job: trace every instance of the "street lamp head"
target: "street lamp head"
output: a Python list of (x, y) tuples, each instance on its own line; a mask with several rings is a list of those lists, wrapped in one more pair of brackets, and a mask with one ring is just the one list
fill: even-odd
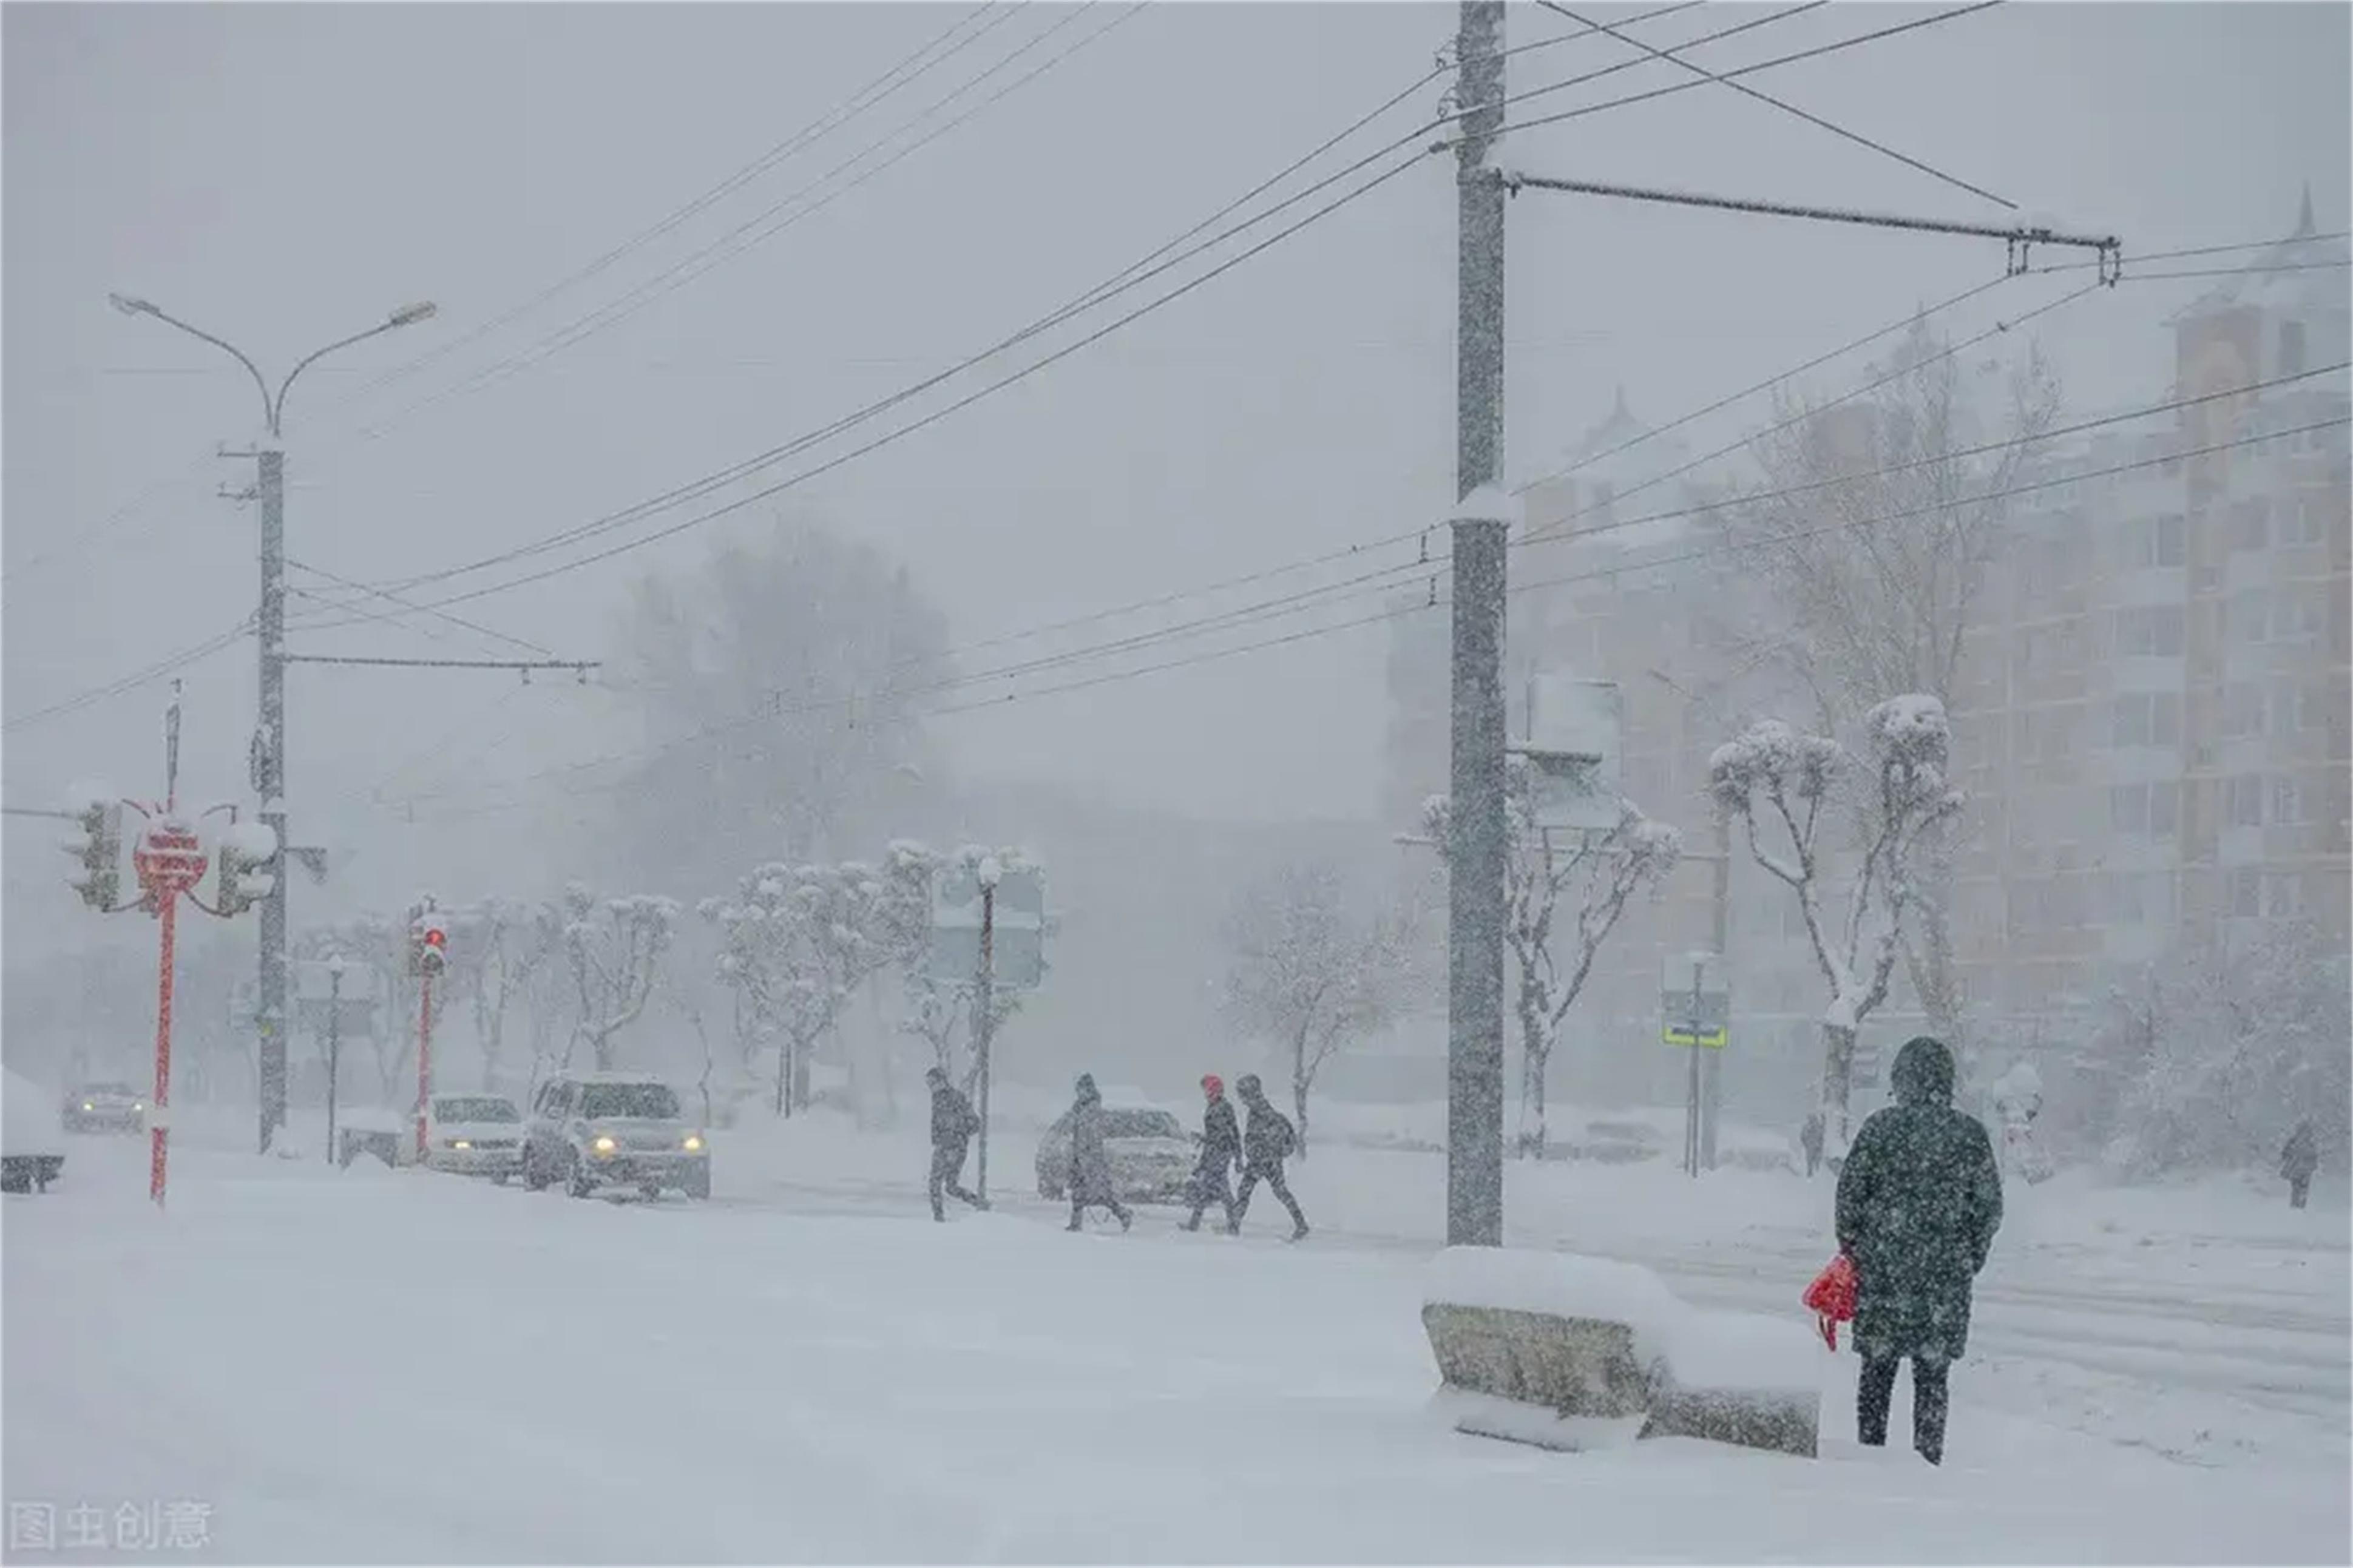
[(325, 966), (331, 977), (339, 980), (346, 971), (346, 960), (339, 951), (329, 954)]
[(387, 324), (394, 327), (403, 327), (429, 319), (437, 313), (438, 307), (431, 301), (421, 301), (405, 306), (392, 312)]
[(110, 303), (118, 310), (127, 315), (159, 315), (160, 311), (156, 306), (143, 300), (116, 292), (109, 294)]

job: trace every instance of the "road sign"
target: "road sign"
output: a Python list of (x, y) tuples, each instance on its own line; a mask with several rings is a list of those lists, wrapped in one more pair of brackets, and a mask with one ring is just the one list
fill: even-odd
[(1696, 952), (1662, 961), (1662, 1041), (1671, 1045), (1723, 1048), (1728, 1042), (1729, 991), (1719, 954)]
[(1622, 813), (1623, 698), (1617, 684), (1553, 674), (1535, 676), (1528, 680), (1525, 712), (1526, 740), (1508, 750), (1528, 764), (1530, 804), (1536, 827), (1607, 833), (1619, 826)]
[(386, 992), (379, 970), (373, 964), (348, 964), (343, 975), (339, 997), (325, 961), (298, 961), (291, 966), (297, 1019), (303, 1027), (322, 1037), (327, 1034), (331, 1016), (334, 1016), (341, 1034), (375, 1038), (379, 1026), (378, 1009)]
[[(1044, 921), (1042, 878), (1035, 871), (1013, 870), (1001, 873), (995, 890), (991, 951), (993, 983), (1000, 987), (1020, 990), (1034, 989), (1042, 984)], [(982, 889), (974, 868), (957, 864), (942, 869), (934, 879), (933, 910), (924, 972), (933, 979), (955, 983), (971, 982), (977, 975), (981, 963)]]
[(133, 853), (133, 864), (140, 886), (152, 906), (158, 908), (200, 883), (210, 861), (191, 826), (175, 817), (166, 816), (156, 819), (142, 835)]

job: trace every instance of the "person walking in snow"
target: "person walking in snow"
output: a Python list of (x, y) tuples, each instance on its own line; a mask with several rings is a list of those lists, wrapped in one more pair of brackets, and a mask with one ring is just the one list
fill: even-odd
[(1068, 1229), (1074, 1232), (1081, 1230), (1085, 1209), (1094, 1206), (1105, 1207), (1117, 1218), (1124, 1232), (1132, 1224), (1134, 1215), (1118, 1201), (1107, 1146), (1107, 1121), (1100, 1093), (1090, 1073), (1078, 1077), (1071, 1123), (1071, 1152), (1069, 1187), (1072, 1211)]
[(1228, 1227), (1229, 1234), (1238, 1234), (1256, 1186), (1262, 1179), (1284, 1205), (1295, 1224), (1291, 1239), (1296, 1241), (1309, 1235), (1309, 1226), (1284, 1178), (1283, 1161), (1297, 1149), (1297, 1137), (1291, 1122), (1266, 1100), (1259, 1076), (1246, 1073), (1237, 1083), (1237, 1091), (1249, 1114), (1243, 1139), (1244, 1169)]
[(1858, 1436), (1865, 1446), (1884, 1447), (1894, 1378), (1902, 1360), (1913, 1362), (1915, 1448), (1932, 1464), (1941, 1463), (1947, 1411), (1949, 1367), (1966, 1350), (1975, 1275), (1983, 1268), (2003, 1213), (2000, 1178), (1989, 1136), (1979, 1121), (1952, 1107), (1955, 1070), (1952, 1054), (1940, 1041), (1922, 1036), (1903, 1046), (1889, 1075), (1895, 1103), (1871, 1115), (1854, 1139), (1839, 1175), (1835, 1203), (1837, 1241), (1857, 1275), (1854, 1341), (1862, 1363), (1858, 1392)]
[(1805, 1163), (1805, 1173), (1810, 1180), (1818, 1171), (1822, 1154), (1826, 1124), (1823, 1111), (1818, 1106), (1809, 1113), (1801, 1126), (1800, 1140)]
[(1198, 1231), (1205, 1209), (1214, 1200), (1224, 1208), (1229, 1232), (1237, 1227), (1239, 1216), (1229, 1172), (1242, 1164), (1242, 1141), (1235, 1112), (1224, 1095), (1223, 1081), (1212, 1073), (1200, 1079), (1206, 1100), (1200, 1157), (1191, 1183), (1192, 1209), (1182, 1228)]
[(2308, 1118), (2298, 1121), (2283, 1149), (2280, 1163), (2281, 1175), (2289, 1182), (2292, 1208), (2302, 1209), (2306, 1207), (2311, 1183), (2318, 1163), (2316, 1136), (2313, 1123)]
[(935, 1221), (944, 1222), (944, 1194), (952, 1194), (977, 1209), (987, 1209), (986, 1201), (961, 1184), (961, 1175), (971, 1138), (978, 1131), (979, 1121), (967, 1098), (952, 1085), (945, 1071), (935, 1065), (925, 1075), (931, 1094), (931, 1131), (932, 1155), (929, 1181), (929, 1198)]

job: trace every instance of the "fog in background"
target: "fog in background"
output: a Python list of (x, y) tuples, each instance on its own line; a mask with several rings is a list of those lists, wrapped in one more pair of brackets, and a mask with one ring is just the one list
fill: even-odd
[[(5, 585), (0, 594), (8, 805), (69, 806), (85, 783), (156, 794), (164, 680), (152, 679), (38, 721), (17, 720), (159, 666), (251, 611), (257, 517), (214, 494), (251, 483), (251, 464), (211, 456), (256, 437), (255, 392), (225, 355), (106, 303), (121, 289), (238, 343), (269, 373), (416, 299), (441, 313), (307, 374), (289, 399), (287, 526), (297, 650), (411, 657), (605, 659), (596, 677), (297, 667), (289, 676), (290, 800), (297, 841), (329, 848), (330, 881), (294, 885), (295, 928), (409, 901), (551, 898), (568, 880), (695, 902), (791, 847), (787, 828), (728, 830), (596, 759), (662, 742), (665, 710), (645, 686), (643, 584), (693, 589), (723, 546), (760, 554), (811, 530), (863, 546), (936, 618), (944, 668), (965, 672), (1167, 624), (1204, 602), (976, 651), (1012, 634), (1443, 523), (1454, 500), (1454, 169), (1440, 157), (1020, 384), (769, 500), (607, 560), (448, 608), (494, 637), (337, 585), (395, 583), (585, 522), (770, 448), (981, 349), (1183, 232), (1430, 70), (1452, 6), (1155, 4), (834, 202), (624, 319), (543, 356), (542, 341), (808, 184), (1070, 10), (1029, 5), (932, 75), (590, 278), (390, 385), (377, 379), (528, 302), (832, 109), (964, 13), (907, 5), (9, 6), (5, 14)], [(1219, 925), (1241, 885), (1285, 858), (1321, 853), (1428, 890), (1429, 863), (1379, 812), (1388, 633), (1370, 626), (1054, 694), (1035, 688), (1264, 638), (1260, 627), (910, 702), (881, 770), (897, 794), (854, 788), (838, 835), (801, 851), (874, 859), (892, 837), (1027, 845), (1045, 863), (1061, 925), (1048, 987), (1008, 1035), (1004, 1071), (1046, 1082), (1078, 1066), (1174, 1094), (1203, 1068), (1256, 1065), (1216, 1005), (1227, 964)], [(2066, 225), (2123, 237), (2126, 256), (2285, 234), (2307, 184), (2321, 230), (2347, 224), (2348, 12), (2333, 5), (2018, 5), (1763, 74), (1758, 85)], [(1556, 465), (1622, 398), (1643, 422), (1672, 419), (2000, 272), (2000, 244), (1525, 195), (1511, 205), (1506, 456), (1515, 480)], [(1991, 221), (2000, 210), (1723, 88), (1704, 87), (1514, 137), (1510, 162), (1549, 174)], [(88, 1029), (135, 1064), (150, 1023), (151, 926), (74, 904), (54, 821), (7, 818), (5, 929), (9, 1059)], [(2202, 283), (2122, 289), (2034, 329), (2074, 413), (2150, 400), (2172, 381), (2168, 318)], [(239, 798), (256, 698), (249, 637), (185, 667), (184, 797)], [(1697, 56), (1720, 70), (1930, 12), (1841, 5), (1731, 39)], [(1515, 89), (1630, 58), (1598, 37), (1513, 58)], [(710, 500), (733, 500), (980, 385), (968, 377)], [(1098, 4), (944, 112), (957, 112), (1126, 10)], [(190, 936), (191, 973), (249, 974), (251, 924)], [(1655, 62), (1559, 96), (1564, 107), (1681, 79)], [(1713, 5), (1642, 29), (1661, 44), (1763, 12)], [(1426, 82), (1375, 128), (1398, 136), (1439, 112), (1443, 79)], [(1762, 422), (1754, 399), (1694, 429), (1712, 447)], [(1514, 5), (1511, 43), (1575, 31), (1561, 16)], [(1443, 1030), (1442, 988), (1400, 1033), (1430, 1048)], [(1606, 1089), (1630, 1100), (1673, 1092), (1647, 1069)], [(1205, 602), (1239, 606), (1311, 579), (1280, 579)], [(1644, 804), (1704, 837), (1703, 804)], [(698, 934), (675, 961), (699, 984), (711, 957)], [(1198, 265), (1098, 313), (1103, 321), (1200, 270)]]

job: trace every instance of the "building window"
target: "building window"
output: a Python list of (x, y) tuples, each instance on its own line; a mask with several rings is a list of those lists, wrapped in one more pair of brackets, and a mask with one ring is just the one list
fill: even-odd
[(2262, 688), (2251, 682), (2239, 682), (2228, 686), (2223, 692), (2222, 713), (2222, 734), (2225, 739), (2239, 739), (2262, 735), (2264, 731), (2264, 702)]
[(2178, 658), (2182, 654), (2184, 644), (2184, 617), (2182, 606), (2174, 605), (2128, 608), (2117, 611), (2117, 651), (2120, 656)]
[(2110, 788), (2111, 828), (2119, 834), (2169, 839), (2179, 831), (2179, 787), (2175, 782), (2114, 785)]
[(2297, 782), (2293, 775), (2282, 774), (2273, 778), (2271, 793), (2271, 819), (2276, 825), (2300, 825), (2305, 821), (2301, 794)]
[(2262, 827), (2264, 782), (2261, 775), (2247, 774), (2232, 777), (2228, 783), (2228, 823), (2236, 827)]
[(2293, 533), (2291, 538), (2287, 521), (2283, 522), (2283, 538), (2299, 545), (2314, 545), (2327, 542), (2331, 511), (2327, 496), (2309, 495), (2300, 499), (2288, 514), (2293, 520)]
[(2241, 590), (2224, 607), (2226, 631), (2231, 639), (2244, 644), (2260, 644), (2269, 639), (2270, 595), (2268, 590), (2259, 586)]
[(2229, 913), (2232, 916), (2242, 918), (2258, 918), (2262, 912), (2263, 877), (2260, 871), (2252, 868), (2241, 868), (2231, 872), (2227, 887)]
[(2179, 692), (2131, 693), (2116, 699), (2113, 709), (2113, 744), (2117, 747), (2148, 746), (2160, 747), (2178, 745), (2180, 738), (2180, 698)]
[(2284, 376), (2300, 374), (2306, 368), (2305, 324), (2301, 321), (2289, 320), (2280, 322), (2278, 374)]
[(2259, 552), (2268, 547), (2271, 503), (2267, 498), (2255, 498), (2233, 509), (2233, 546), (2240, 551)]
[(2267, 915), (2273, 919), (2288, 919), (2304, 913), (2303, 879), (2297, 872), (2272, 872), (2264, 877)]

